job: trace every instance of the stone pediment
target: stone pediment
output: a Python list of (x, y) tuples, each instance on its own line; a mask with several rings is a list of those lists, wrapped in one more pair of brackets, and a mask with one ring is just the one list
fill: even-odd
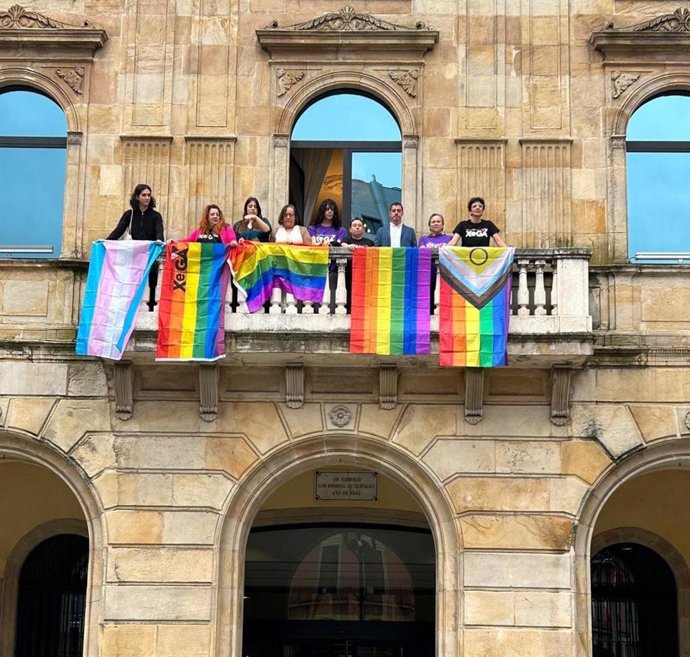
[(307, 21), (282, 27), (277, 20), (265, 28), (255, 31), (262, 48), (274, 58), (294, 56), (296, 52), (305, 57), (319, 57), (325, 53), (344, 52), (361, 54), (361, 59), (382, 58), (388, 52), (394, 51), (397, 58), (407, 55), (410, 59), (420, 60), (427, 51), (433, 49), (439, 38), (438, 31), (428, 29), (423, 22), (418, 21), (412, 26), (405, 26), (386, 21), (370, 14), (359, 13), (349, 5), (336, 12), (331, 12)]
[(663, 14), (653, 19), (631, 25), (615, 27), (612, 22), (591, 34), (590, 41), (595, 49), (602, 53), (605, 63), (617, 64), (633, 63), (633, 64), (665, 62), (672, 63), (686, 63), (690, 61), (690, 9), (680, 8), (672, 13)]
[(92, 25), (86, 20), (80, 25), (75, 25), (62, 22), (35, 11), (30, 10), (16, 3), (7, 10), (0, 11), (0, 49), (5, 50), (9, 49), (39, 47), (43, 49), (58, 49), (62, 51), (87, 50), (92, 53), (103, 46), (108, 37), (105, 30)]

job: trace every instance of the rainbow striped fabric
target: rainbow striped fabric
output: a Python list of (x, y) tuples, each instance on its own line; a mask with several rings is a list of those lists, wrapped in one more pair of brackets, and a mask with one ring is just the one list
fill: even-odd
[(270, 298), (272, 290), (276, 287), (294, 295), (298, 301), (322, 303), (329, 262), (329, 248), (325, 246), (316, 247), (275, 243), (265, 243), (245, 241), (231, 252), (230, 259), (235, 285), (246, 300), (249, 312), (259, 311)]
[(514, 248), (482, 247), (445, 247), (439, 251), (439, 267), (441, 278), (439, 323), (439, 354), (441, 366), (456, 367), (493, 367), (507, 364), (507, 342), (510, 312), (511, 276)]
[(399, 248), (384, 247), (356, 249), (353, 253), (350, 352), (354, 353), (397, 354), (428, 354), (430, 345), (430, 291), (431, 249)]
[(76, 354), (95, 356), (116, 360), (120, 359), (135, 325), (136, 318), (147, 284), (147, 274), (163, 248), (162, 244), (145, 241), (101, 241), (92, 243), (91, 256), (76, 343)]
[(212, 361), (223, 357), (225, 349), (224, 310), (230, 271), (226, 264), (231, 245), (220, 243), (203, 243), (169, 242), (167, 246), (159, 307), (157, 351), (156, 360), (185, 360)]

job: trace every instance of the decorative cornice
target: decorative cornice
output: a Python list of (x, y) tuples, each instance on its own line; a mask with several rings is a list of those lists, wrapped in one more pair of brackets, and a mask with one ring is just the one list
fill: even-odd
[(605, 63), (610, 64), (646, 62), (662, 56), (665, 62), (682, 63), (690, 62), (690, 9), (681, 8), (672, 13), (665, 14), (638, 24), (615, 28), (612, 22), (592, 33), (590, 37), (590, 43), (603, 54)]
[(102, 47), (108, 38), (106, 32), (85, 20), (81, 25), (74, 25), (59, 21), (37, 12), (28, 10), (20, 5), (16, 4), (4, 11), (0, 11), (0, 48), (23, 48), (30, 46), (58, 48), (66, 53), (78, 49), (89, 49), (93, 52)]
[(678, 32), (690, 33), (690, 9), (684, 8), (679, 8), (675, 12), (659, 16), (655, 18), (638, 24), (616, 28), (611, 23), (604, 29), (618, 32), (655, 32), (680, 33)]
[[(356, 32), (367, 31), (375, 31), (406, 30), (410, 28), (380, 19), (370, 14), (357, 13), (351, 6), (345, 6), (337, 12), (328, 13), (308, 21), (287, 26), (283, 29), (298, 31), (352, 31)], [(266, 29), (275, 29), (279, 27), (278, 21), (274, 20)], [(419, 20), (414, 27), (419, 30), (425, 29), (425, 24)]]

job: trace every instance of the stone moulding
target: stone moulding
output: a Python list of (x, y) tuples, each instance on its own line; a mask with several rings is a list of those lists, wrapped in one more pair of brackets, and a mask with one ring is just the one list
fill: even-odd
[(274, 57), (287, 52), (301, 51), (317, 57), (322, 53), (334, 51), (356, 53), (360, 59), (370, 59), (375, 51), (383, 52), (396, 51), (396, 57), (387, 57), (392, 60), (400, 58), (400, 53), (406, 53), (408, 57), (414, 60), (420, 60), (426, 51), (432, 50), (439, 39), (439, 31), (429, 29), (419, 20), (414, 27), (408, 27), (388, 22), (368, 14), (357, 13), (350, 7), (345, 7), (338, 12), (329, 13), (305, 22), (282, 27), (275, 21), (265, 28), (256, 31), (257, 38), (262, 48)]
[(8, 10), (0, 11), (0, 49), (37, 46), (59, 48), (63, 50), (89, 50), (91, 54), (102, 47), (108, 39), (107, 32), (85, 21), (79, 26), (61, 22), (34, 11), (30, 11), (20, 5), (12, 5)]
[(629, 26), (615, 27), (610, 23), (590, 35), (590, 42), (596, 50), (602, 53), (605, 63), (628, 63), (647, 62), (653, 56), (661, 56), (665, 62), (690, 62), (690, 9), (680, 7), (675, 12), (661, 15), (653, 19)]

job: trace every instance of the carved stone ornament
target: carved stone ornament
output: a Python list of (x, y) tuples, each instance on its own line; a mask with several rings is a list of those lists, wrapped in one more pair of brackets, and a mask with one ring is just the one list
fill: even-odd
[(411, 69), (406, 71), (389, 71), (389, 77), (394, 81), (412, 98), (416, 98), (417, 94), (417, 82), (419, 74), (419, 71), (415, 69)]
[[(345, 6), (339, 11), (326, 14), (306, 22), (287, 26), (287, 29), (298, 31), (385, 31), (406, 30), (410, 28), (379, 19), (369, 14), (358, 13), (350, 6)], [(279, 27), (278, 21), (274, 20), (266, 29), (275, 29)], [(425, 24), (419, 20), (415, 25), (415, 29), (425, 29)]]
[(611, 78), (613, 86), (613, 98), (618, 98), (633, 84), (640, 78), (640, 74), (636, 73), (628, 73), (616, 71), (611, 73)]
[(72, 68), (57, 68), (55, 72), (58, 77), (65, 81), (65, 82), (76, 94), (80, 95), (84, 92), (82, 90), (85, 73), (85, 69), (82, 67), (74, 67)]
[(685, 425), (687, 429), (690, 429), (690, 411), (689, 411), (685, 414), (684, 421)]
[(340, 428), (344, 427), (349, 424), (352, 420), (353, 415), (351, 409), (345, 405), (340, 404), (332, 407), (328, 413), (328, 418), (333, 425)]
[[(76, 26), (57, 21), (37, 12), (30, 11), (20, 5), (16, 4), (5, 11), (0, 11), (0, 29), (29, 28), (51, 28), (55, 29), (72, 28)], [(84, 21), (83, 27), (90, 27), (89, 21)]]
[(660, 32), (679, 32), (690, 33), (690, 9), (686, 8), (680, 8), (672, 13), (662, 15), (648, 21), (626, 27), (614, 28), (611, 23), (606, 29), (614, 29), (619, 32), (643, 32), (647, 31)]
[(294, 85), (305, 77), (305, 72), (299, 71), (294, 73), (290, 72), (283, 68), (278, 68), (276, 72), (279, 90), (277, 94), (279, 97), (285, 95)]

